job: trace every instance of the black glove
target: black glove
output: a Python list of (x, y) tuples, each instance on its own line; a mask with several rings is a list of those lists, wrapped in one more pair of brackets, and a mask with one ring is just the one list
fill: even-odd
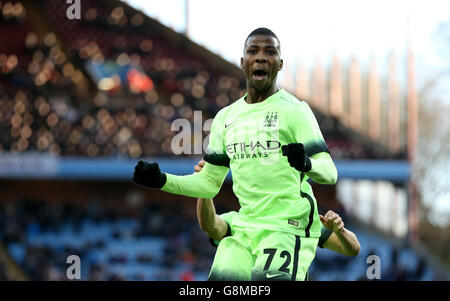
[(162, 173), (157, 163), (150, 163), (140, 160), (135, 167), (133, 177), (133, 181), (138, 184), (144, 186), (152, 188), (157, 188), (159, 189), (163, 187), (167, 181), (166, 174)]
[(312, 168), (310, 159), (305, 153), (304, 147), (303, 144), (299, 143), (290, 143), (292, 144), (284, 145), (282, 147), (282, 152), (283, 156), (287, 156), (288, 161), (291, 166), (299, 171), (303, 172), (307, 172), (311, 170), (311, 168)]

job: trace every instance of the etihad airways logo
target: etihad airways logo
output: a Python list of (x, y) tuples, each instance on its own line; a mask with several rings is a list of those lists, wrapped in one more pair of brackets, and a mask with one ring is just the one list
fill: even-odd
[(226, 145), (226, 149), (228, 154), (233, 156), (234, 160), (244, 159), (263, 158), (267, 158), (269, 155), (269, 151), (277, 150), (281, 147), (281, 143), (277, 140), (268, 140), (262, 141), (256, 140), (258, 141), (250, 141), (249, 143), (243, 142), (239, 142)]

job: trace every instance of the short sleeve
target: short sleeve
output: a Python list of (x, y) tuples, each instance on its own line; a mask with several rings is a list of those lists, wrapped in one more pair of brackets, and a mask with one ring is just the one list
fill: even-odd
[(224, 136), (225, 128), (223, 116), (225, 111), (221, 110), (216, 115), (212, 123), (209, 138), (209, 142), (206, 151), (207, 154), (225, 154), (224, 140)]
[(209, 139), (209, 143), (204, 155), (204, 160), (209, 163), (214, 165), (221, 166), (229, 167), (230, 160), (226, 152), (224, 144), (224, 139), (225, 125), (223, 119), (224, 110), (219, 112), (214, 119), (211, 128)]

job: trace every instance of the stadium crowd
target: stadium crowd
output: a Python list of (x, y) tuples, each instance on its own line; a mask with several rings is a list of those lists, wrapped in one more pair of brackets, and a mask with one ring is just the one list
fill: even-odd
[(143, 208), (138, 215), (128, 216), (121, 214), (116, 210), (95, 202), (84, 208), (78, 205), (60, 204), (48, 204), (42, 201), (24, 200), (9, 204), (3, 204), (0, 219), (0, 227), (5, 230), (2, 233), (2, 240), (13, 257), (22, 267), (30, 280), (66, 280), (66, 260), (69, 255), (78, 255), (81, 259), (82, 280), (193, 280), (200, 277), (205, 278), (212, 260), (214, 249), (208, 240), (191, 218), (182, 215), (177, 208), (154, 206)]
[[(176, 119), (183, 118), (193, 123), (193, 111), (201, 110), (203, 121), (214, 117), (218, 110), (244, 94), (243, 79), (220, 71), (211, 63), (189, 50), (183, 50), (156, 30), (149, 29), (144, 16), (101, 1), (84, 2), (82, 22), (66, 22), (66, 3), (56, 0), (39, 0), (33, 10), (35, 14), (29, 14), (19, 0), (13, 0), (0, 5), (0, 39), (9, 43), (0, 43), (0, 132), (0, 151), (23, 152), (31, 151), (46, 152), (64, 156), (86, 156), (90, 157), (115, 156), (136, 158), (146, 156), (172, 156), (171, 141), (176, 132), (171, 130), (171, 124)], [(322, 130), (334, 158), (379, 158), (386, 154), (377, 153), (369, 144), (354, 143), (331, 117), (317, 116)], [(132, 82), (129, 76), (100, 78), (95, 74), (106, 70), (111, 62), (117, 67), (135, 68), (145, 73), (144, 77)], [(41, 17), (48, 22), (44, 22), (49, 29), (34, 30)], [(41, 11), (40, 17), (34, 16)]]
[[(122, 5), (117, 1), (83, 1), (83, 16), (80, 22), (67, 22), (65, 1), (53, 0), (22, 1), (16, 0), (0, 0), (0, 133), (0, 153), (49, 152), (57, 156), (106, 157), (125, 157), (172, 156), (171, 141), (176, 132), (171, 131), (172, 121), (183, 117), (193, 124), (194, 111), (201, 110), (203, 121), (215, 116), (218, 110), (240, 97), (245, 92), (242, 78), (219, 70), (215, 64), (199, 55), (184, 42), (170, 40), (161, 32), (153, 28), (147, 17)], [(145, 206), (138, 214), (127, 216), (98, 202), (92, 202), (86, 207), (68, 204), (50, 204), (44, 200), (19, 200), (13, 203), (0, 203), (0, 235), (3, 243), (31, 280), (66, 280), (65, 263), (68, 255), (77, 254), (82, 260), (82, 280), (201, 280), (206, 279), (215, 251), (197, 225), (194, 217), (181, 214), (177, 207)], [(367, 255), (378, 247), (374, 244), (373, 249), (365, 248), (357, 258), (347, 259), (320, 249), (311, 268), (311, 280), (357, 280), (365, 277)], [(315, 112), (333, 158), (387, 158), (385, 154), (359, 139), (352, 139), (336, 119)], [(385, 272), (393, 280), (430, 279), (430, 270), (420, 258), (408, 255), (409, 265), (396, 260), (395, 246), (380, 243), (393, 269)], [(119, 72), (126, 70), (125, 76), (114, 75), (107, 77), (104, 73), (111, 68)], [(9, 278), (5, 265), (0, 262), (0, 280)], [(372, 237), (362, 235), (362, 246), (371, 245)], [(138, 76), (132, 75), (131, 69), (137, 70)]]
[[(78, 255), (81, 261), (81, 280), (206, 280), (212, 262), (215, 250), (204, 233), (200, 229), (194, 216), (190, 216), (175, 206), (150, 204), (142, 206), (135, 214), (124, 214), (120, 207), (108, 205), (98, 201), (93, 201), (86, 205), (63, 203), (50, 203), (38, 200), (19, 200), (13, 203), (2, 203), (0, 213), (1, 240), (11, 255), (31, 280), (66, 280), (66, 260), (69, 255)], [(377, 254), (382, 262), (381, 280), (433, 280), (434, 272), (421, 257), (408, 248), (396, 246), (390, 242), (356, 227), (351, 228), (359, 238), (362, 248), (361, 253), (356, 257), (348, 257), (318, 247), (316, 257), (310, 269), (310, 280), (366, 280), (366, 259), (369, 254)], [(0, 275), (7, 276), (4, 268)], [(218, 212), (222, 212), (226, 209), (218, 207)]]

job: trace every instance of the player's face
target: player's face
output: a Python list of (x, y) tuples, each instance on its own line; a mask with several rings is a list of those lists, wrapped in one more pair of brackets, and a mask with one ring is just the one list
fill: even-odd
[(280, 57), (280, 46), (278, 40), (270, 36), (264, 35), (257, 35), (249, 37), (244, 48), (244, 56), (241, 60), (241, 67), (245, 75), (248, 86), (258, 90), (263, 90), (268, 89), (275, 84), (278, 72), (282, 69), (283, 61)]

